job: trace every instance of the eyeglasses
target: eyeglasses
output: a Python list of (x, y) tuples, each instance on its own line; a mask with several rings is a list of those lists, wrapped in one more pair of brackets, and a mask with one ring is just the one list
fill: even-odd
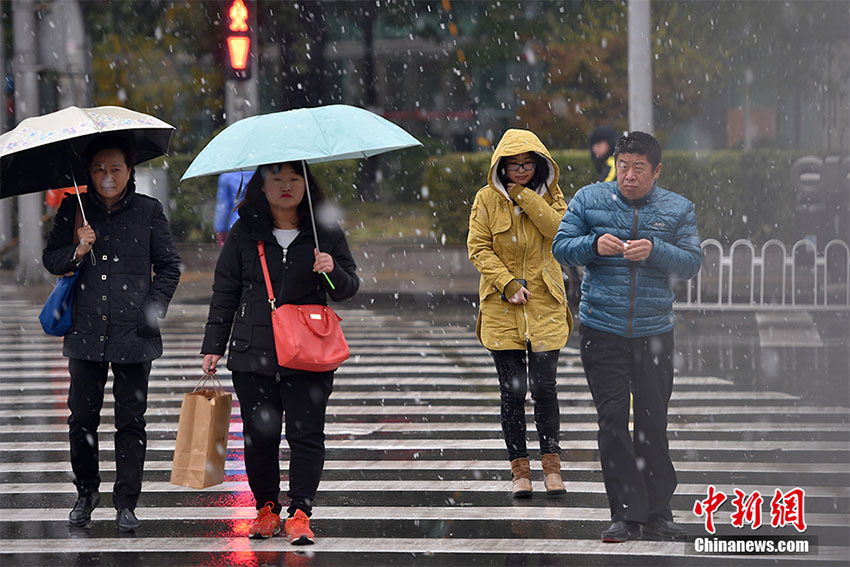
[(537, 165), (533, 162), (528, 163), (520, 164), (507, 164), (506, 167), (507, 171), (514, 172), (518, 172), (522, 170), (525, 171), (534, 171)]

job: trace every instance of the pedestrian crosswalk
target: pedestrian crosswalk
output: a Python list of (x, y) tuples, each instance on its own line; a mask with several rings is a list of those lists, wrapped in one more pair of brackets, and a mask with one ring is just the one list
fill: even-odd
[[(337, 373), (327, 417), (327, 461), (312, 520), (318, 543), (307, 550), (291, 547), (283, 537), (258, 542), (244, 537), (255, 513), (242, 459), (242, 425), (234, 403), (224, 483), (198, 491), (168, 483), (182, 395), (193, 388), (200, 374), (200, 345), (206, 306), (174, 304), (164, 325), (165, 356), (154, 363), (149, 387), (147, 464), (138, 514), (143, 526), (129, 537), (116, 531), (109, 493), (115, 474), (110, 391), (102, 415), (100, 454), (104, 500), (90, 529), (68, 527), (66, 517), (75, 499), (70, 470), (66, 427), (67, 362), (61, 355), (61, 339), (42, 335), (36, 318), (39, 307), (24, 300), (4, 300), (0, 323), (0, 561), (4, 565), (591, 565), (672, 565), (847, 564), (850, 559), (850, 408), (815, 405), (785, 393), (744, 390), (720, 376), (677, 375), (670, 411), (670, 447), (680, 482), (673, 500), (674, 516), (691, 534), (691, 542), (632, 542), (602, 545), (598, 535), (608, 525), (609, 513), (596, 451), (596, 417), (576, 349), (563, 350), (558, 374), (564, 474), (568, 495), (556, 499), (545, 495), (530, 404), (528, 414), (534, 497), (523, 502), (510, 498), (510, 472), (499, 423), (499, 393), (491, 359), (465, 323), (438, 323), (385, 311), (339, 309), (353, 356)], [(720, 556), (698, 553), (692, 539), (707, 536), (704, 519), (694, 514), (694, 502), (706, 499), (709, 485), (730, 498), (713, 516), (718, 536), (811, 536), (818, 545), (806, 554)], [(805, 489), (805, 535), (791, 526), (771, 527), (769, 501), (777, 489), (785, 493), (797, 487)], [(765, 496), (763, 525), (756, 529), (730, 525), (734, 490)], [(282, 485), (285, 492), (288, 451), (284, 442), (281, 457)], [(229, 375), (223, 367), (218, 375), (227, 386)]]

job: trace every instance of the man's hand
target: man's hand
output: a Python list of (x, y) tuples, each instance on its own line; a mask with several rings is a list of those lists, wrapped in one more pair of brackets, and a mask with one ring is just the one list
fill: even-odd
[(605, 233), (597, 240), (597, 250), (599, 255), (604, 256), (611, 256), (623, 254), (625, 247), (623, 241), (611, 234)]
[(624, 246), (624, 258), (633, 261), (641, 261), (647, 259), (653, 250), (653, 244), (651, 240), (645, 239), (641, 239), (639, 240), (627, 240)]

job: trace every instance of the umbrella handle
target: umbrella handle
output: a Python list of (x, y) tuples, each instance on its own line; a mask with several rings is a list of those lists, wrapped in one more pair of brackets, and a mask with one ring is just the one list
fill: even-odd
[(74, 184), (75, 192), (78, 202), (83, 219), (84, 226), (89, 224), (86, 217), (81, 198), (79, 189), (72, 169), (72, 180)]
[[(75, 192), (83, 219), (84, 226), (89, 226), (85, 213), (78, 186), (73, 172), (73, 168), (71, 168), (72, 181), (74, 182)], [(96, 265), (96, 258), (92, 248), (89, 253), (92, 265)]]
[[(306, 166), (306, 161), (302, 160), (303, 175), (305, 182), (305, 191), (308, 201), (308, 207), (310, 211), (310, 216), (312, 224), (315, 246), (317, 251), (320, 251), (317, 233), (315, 217), (310, 194), (310, 190), (308, 176)], [(319, 272), (324, 276), (332, 290), (336, 289), (327, 273), (323, 272)]]

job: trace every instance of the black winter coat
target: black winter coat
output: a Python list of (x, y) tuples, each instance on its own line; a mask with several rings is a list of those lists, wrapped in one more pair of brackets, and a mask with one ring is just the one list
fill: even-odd
[(58, 275), (80, 269), (73, 307), (73, 326), (64, 338), (63, 354), (68, 357), (93, 361), (132, 363), (152, 360), (162, 356), (162, 342), (157, 318), (163, 318), (180, 278), (181, 265), (169, 224), (160, 202), (152, 197), (136, 193), (131, 183), (126, 194), (115, 210), (109, 211), (101, 199), (92, 190), (84, 197), (86, 217), (97, 237), (94, 245), (95, 265), (87, 254), (78, 267), (72, 261), (75, 250), (74, 231), (77, 208), (77, 197), (71, 194), (63, 200), (57, 212), (42, 258), (44, 267), (53, 274)]
[(329, 227), (317, 226), (320, 249), (334, 258), (334, 270), (328, 274), (336, 289), (332, 290), (322, 275), (311, 270), (315, 260), (312, 226), (302, 229), (287, 249), (286, 256), (274, 237), (272, 219), (243, 205), (239, 210), (240, 216), (229, 232), (216, 265), (211, 302), (201, 353), (223, 355), (229, 343), (227, 369), (270, 375), (299, 373), (303, 371), (280, 368), (277, 363), (271, 320), (271, 311), (256, 242), (263, 239), (267, 264), (278, 307), (284, 304), (327, 304), (327, 296), (337, 302), (353, 297), (359, 288), (356, 266), (343, 233), (339, 226)]

